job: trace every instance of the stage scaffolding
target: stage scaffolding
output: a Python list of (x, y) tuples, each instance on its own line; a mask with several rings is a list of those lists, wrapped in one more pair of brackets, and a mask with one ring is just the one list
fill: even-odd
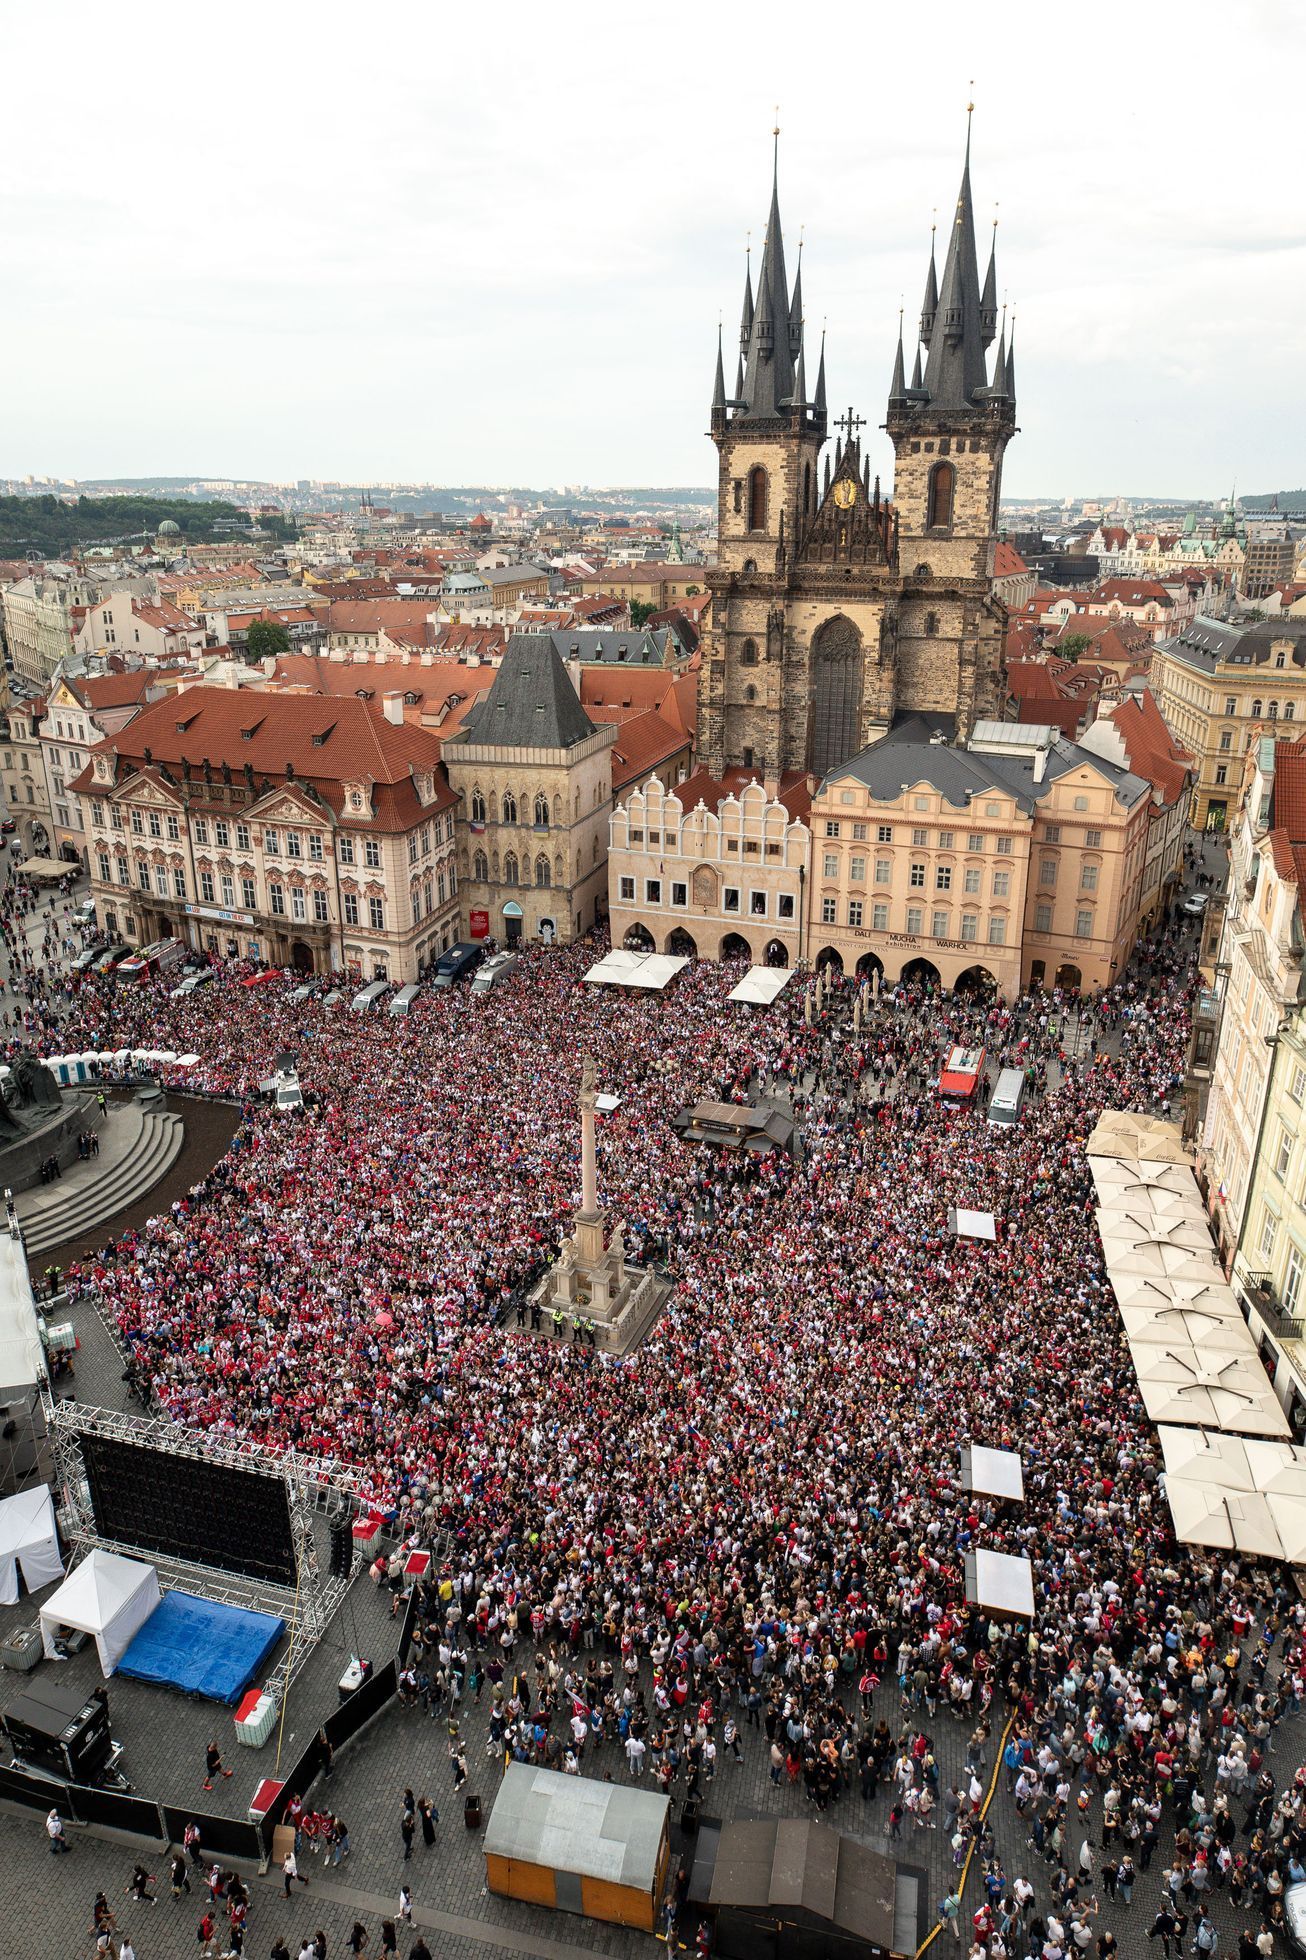
[[(343, 1576), (331, 1576), (322, 1557), (314, 1520), (338, 1520), (356, 1513), (358, 1480), (355, 1470), (291, 1451), (278, 1453), (257, 1444), (210, 1437), (163, 1418), (140, 1417), (62, 1400), (46, 1404), (56, 1470), (57, 1507), (64, 1538), (83, 1552), (95, 1547), (148, 1561), (157, 1570), (161, 1586), (191, 1591), (217, 1602), (275, 1615), (286, 1621), (291, 1645), (262, 1688), (281, 1703), (344, 1598), (353, 1577), (352, 1538), (349, 1568)], [(90, 1435), (224, 1467), (281, 1484), (286, 1493), (298, 1581), (293, 1589), (176, 1557), (162, 1555), (104, 1536), (96, 1527), (83, 1451), (83, 1439)]]

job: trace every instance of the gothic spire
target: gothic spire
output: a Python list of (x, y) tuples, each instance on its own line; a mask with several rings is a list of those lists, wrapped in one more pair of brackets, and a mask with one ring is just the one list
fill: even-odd
[(938, 306), (938, 291), (935, 260), (935, 239), (936, 227), (932, 223), (931, 231), (930, 258), (920, 323), (920, 339), (928, 348), (933, 329)]
[(1007, 345), (1005, 369), (1005, 386), (1007, 398), (1014, 403), (1016, 395), (1014, 360), (1014, 343), (1015, 317), (1013, 312)]
[(751, 236), (746, 248), (746, 278), (741, 320), (740, 340), (741, 352), (746, 351), (751, 330), (754, 311), (754, 301), (751, 277)]
[(919, 344), (916, 350), (914, 362), (911, 386), (913, 394), (923, 394), (922, 368)]
[(823, 326), (822, 330), (817, 380), (813, 405), (814, 414), (823, 421), (827, 412), (825, 362), (825, 331)]
[(722, 329), (719, 325), (714, 387), (711, 412), (713, 425), (724, 424), (726, 417), (726, 399), (724, 379)]
[(992, 382), (989, 389), (989, 397), (994, 400), (1004, 400), (1007, 394), (1007, 362), (1005, 342), (1006, 333), (1005, 318), (999, 332), (997, 353), (995, 358)]
[(791, 305), (785, 268), (783, 238), (778, 201), (778, 144), (777, 140), (771, 200), (747, 343), (743, 397), (749, 406), (738, 411), (736, 419), (744, 422), (775, 419), (783, 413), (781, 405), (793, 395), (795, 350), (790, 337)]
[(965, 409), (980, 400), (987, 384), (982, 317), (983, 310), (976, 251), (970, 175), (970, 125), (968, 112), (967, 142), (961, 182), (952, 221), (932, 332), (925, 338), (930, 351), (923, 381), (932, 406), (948, 409)]
[(985, 348), (993, 341), (997, 317), (996, 233), (998, 220), (994, 217), (991, 250), (980, 303), (981, 333)]
[(798, 259), (790, 305), (788, 322), (791, 355), (795, 357), (801, 352), (803, 317), (801, 286), (802, 276), (802, 235), (800, 231)]
[(906, 393), (903, 338), (903, 315), (900, 307), (898, 340), (889, 397), (890, 404), (904, 401)]

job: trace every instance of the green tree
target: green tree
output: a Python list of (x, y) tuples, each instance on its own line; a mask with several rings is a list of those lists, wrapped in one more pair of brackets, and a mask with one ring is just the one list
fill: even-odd
[(288, 631), (282, 623), (258, 619), (250, 624), (247, 637), (247, 654), (252, 661), (289, 652), (291, 648), (291, 639)]
[(643, 626), (657, 609), (653, 603), (642, 602), (632, 598), (630, 602), (630, 614), (633, 628)]
[(1058, 656), (1072, 663), (1077, 662), (1083, 654), (1092, 647), (1092, 638), (1084, 633), (1073, 633), (1058, 641), (1055, 650)]
[(701, 588), (696, 584), (691, 584), (686, 586), (686, 596), (696, 596), (700, 594)]

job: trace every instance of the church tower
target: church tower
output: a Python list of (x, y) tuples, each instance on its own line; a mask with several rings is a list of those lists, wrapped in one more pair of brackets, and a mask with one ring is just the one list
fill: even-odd
[[(977, 720), (1001, 714), (1004, 610), (991, 594), (1003, 457), (1015, 429), (1014, 342), (998, 324), (995, 238), (982, 288), (978, 272), (970, 177), (970, 135), (968, 126), (965, 162), (940, 281), (932, 246), (918, 337), (927, 354), (923, 373), (918, 349), (911, 381), (907, 384), (901, 331), (885, 425), (895, 451), (894, 499), (903, 585), (898, 614), (898, 709), (954, 715), (957, 740), (964, 740)], [(998, 344), (991, 381), (985, 354), (996, 336)]]
[(778, 154), (756, 288), (746, 271), (737, 372), (733, 395), (726, 396), (724, 348), (718, 347), (710, 433), (719, 453), (718, 561), (706, 580), (713, 594), (713, 626), (701, 681), (698, 740), (701, 759), (714, 774), (734, 765), (754, 768), (761, 777), (775, 775), (790, 763), (784, 752), (784, 608), (775, 602), (799, 535), (819, 501), (818, 466), (827, 424), (823, 349), (814, 390), (809, 399), (805, 359), (801, 258), (790, 290), (778, 207)]

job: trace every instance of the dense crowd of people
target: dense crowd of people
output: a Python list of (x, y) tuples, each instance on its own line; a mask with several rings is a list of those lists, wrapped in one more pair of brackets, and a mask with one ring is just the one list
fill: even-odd
[[(947, 996), (915, 986), (864, 991), (837, 975), (808, 1022), (805, 979), (762, 1012), (726, 1002), (738, 971), (697, 964), (652, 998), (584, 986), (593, 946), (530, 952), (500, 988), (420, 997), (403, 1022), (295, 998), (292, 975), (249, 990), (233, 968), (190, 997), (88, 975), (51, 999), (45, 1047), (170, 1049), (200, 1057), (181, 1085), (242, 1102), (232, 1149), (195, 1191), (71, 1275), (100, 1293), (151, 1406), (190, 1426), (346, 1463), (400, 1536), (448, 1554), (425, 1589), (404, 1699), (438, 1712), (473, 1686), (489, 1699), (492, 1747), (571, 1771), (604, 1759), (692, 1798), (754, 1731), (776, 1781), (800, 1786), (819, 1812), (883, 1796), (888, 1835), (942, 1828), (958, 1865), (972, 1847), (986, 1873), (972, 1940), (991, 1959), (1115, 1945), (1094, 1923), (1101, 1895), (1126, 1906), (1166, 1827), (1176, 1832), (1171, 1941), (1202, 1921), (1202, 1893), (1224, 1889), (1273, 1929), (1300, 1861), (1302, 1779), (1279, 1793), (1266, 1761), (1276, 1723), (1303, 1695), (1302, 1602), (1269, 1568), (1176, 1545), (1160, 1486), (1160, 1452), (1136, 1390), (1100, 1255), (1084, 1143), (1102, 1107), (1177, 1111), (1195, 972), (1193, 937), (1176, 918), (1101, 998)], [(577, 1088), (584, 1054), (620, 1103), (600, 1131), (601, 1200), (645, 1256), (665, 1261), (677, 1286), (648, 1340), (625, 1360), (518, 1330), (508, 1308), (555, 1254), (579, 1195)], [(685, 1105), (758, 1092), (792, 1108), (802, 1136), (796, 1156), (732, 1157), (681, 1143), (670, 1120)], [(1019, 1124), (1004, 1131), (934, 1093), (940, 1057), (952, 1042), (986, 1047), (987, 1069), (1022, 1068), (1029, 1095)], [(1033, 1559), (1037, 1609), (1030, 1627), (989, 1621), (965, 1600), (965, 1554), (979, 1544)], [(1056, 1871), (1050, 1908), (998, 1860), (981, 1795), (999, 1737), (1007, 1782), (1030, 1844)], [(1026, 1501), (1013, 1507), (963, 1489), (958, 1447), (969, 1440), (1022, 1453)], [(313, 1107), (287, 1118), (258, 1100), (257, 1085), (289, 1047)], [(932, 1735), (946, 1717), (971, 1737), (960, 1783), (941, 1779)], [(954, 1237), (951, 1207), (993, 1212), (994, 1242)], [(939, 1914), (961, 1939), (956, 1897)]]

